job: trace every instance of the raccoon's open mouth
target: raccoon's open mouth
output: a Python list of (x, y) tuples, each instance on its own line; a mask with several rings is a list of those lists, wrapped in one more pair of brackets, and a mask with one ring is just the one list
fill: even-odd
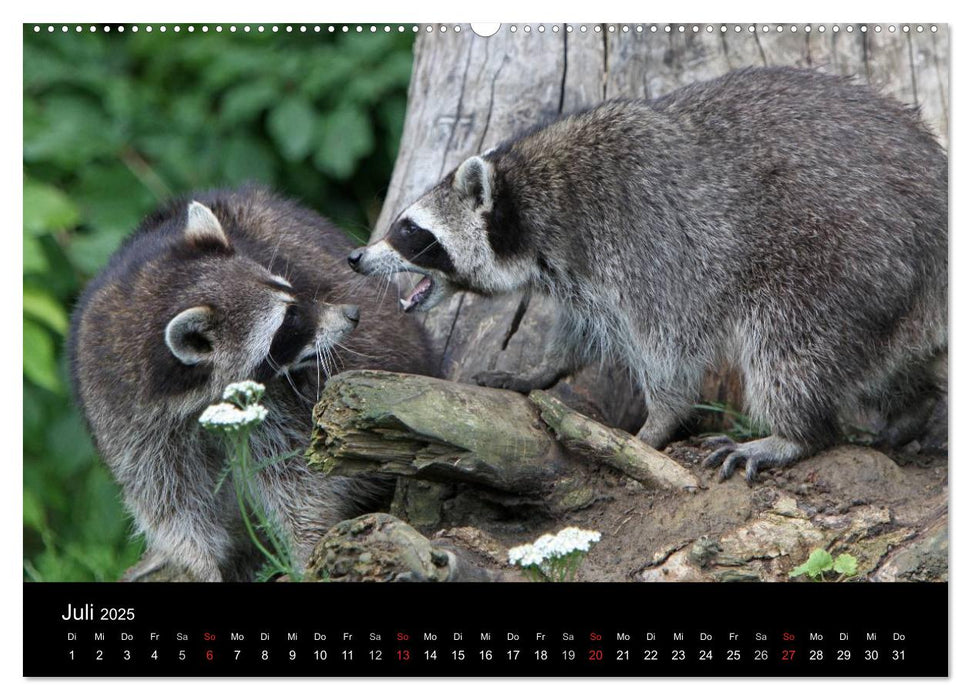
[(441, 295), (434, 293), (438, 291), (438, 285), (430, 275), (425, 275), (414, 288), (406, 297), (399, 300), (401, 307), (404, 312), (409, 313), (415, 310), (426, 310), (433, 307)]

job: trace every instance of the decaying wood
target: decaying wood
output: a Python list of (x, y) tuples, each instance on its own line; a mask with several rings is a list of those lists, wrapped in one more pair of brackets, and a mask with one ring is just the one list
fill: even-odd
[(314, 414), (314, 430), (308, 455), (312, 467), (334, 475), (390, 474), (434, 481), (473, 483), (509, 493), (542, 496), (553, 493), (566, 481), (582, 483), (582, 471), (593, 462), (611, 466), (651, 488), (697, 489), (697, 479), (675, 461), (624, 432), (606, 427), (572, 410), (546, 392), (535, 392), (528, 398), (517, 393), (404, 374), (367, 370), (342, 373), (328, 381)]
[(640, 483), (660, 485), (669, 488), (692, 490), (698, 488), (698, 482), (690, 473), (673, 460), (629, 433), (605, 426), (571, 409), (546, 391), (533, 391), (528, 398), (539, 408), (541, 418), (554, 432), (561, 445), (571, 452), (614, 467)]
[(502, 579), (499, 573), (473, 563), (469, 554), (460, 548), (430, 541), (406, 523), (390, 515), (379, 513), (373, 513), (339, 523), (322, 538), (309, 559), (305, 574), (306, 582), (423, 582), (494, 581)]
[(346, 372), (329, 380), (314, 413), (315, 427), (308, 456), (311, 466), (332, 474), (384, 473), (433, 480), (455, 480), (480, 484), (512, 492), (534, 494), (543, 493), (566, 466), (566, 459), (537, 416), (527, 398), (515, 393), (453, 383), (432, 378), (376, 371)]

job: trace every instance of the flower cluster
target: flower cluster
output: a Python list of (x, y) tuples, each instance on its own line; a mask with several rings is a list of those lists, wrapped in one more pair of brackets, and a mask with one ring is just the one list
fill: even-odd
[(230, 384), (225, 389), (222, 397), (224, 401), (232, 402), (240, 407), (244, 407), (257, 404), (265, 392), (265, 386), (252, 380), (246, 380)]
[(208, 406), (198, 420), (205, 428), (213, 430), (232, 431), (260, 423), (267, 417), (267, 410), (259, 405), (252, 405), (242, 409), (231, 403), (224, 402)]
[(248, 380), (228, 385), (223, 394), (224, 402), (212, 405), (205, 409), (199, 419), (201, 425), (210, 431), (232, 433), (264, 422), (269, 412), (258, 403), (266, 388), (261, 384)]
[(545, 534), (532, 543), (515, 547), (509, 550), (509, 562), (522, 568), (535, 578), (545, 580), (566, 580), (574, 576), (583, 557), (593, 544), (599, 541), (602, 535), (598, 532), (580, 529), (572, 526), (564, 529), (555, 535)]

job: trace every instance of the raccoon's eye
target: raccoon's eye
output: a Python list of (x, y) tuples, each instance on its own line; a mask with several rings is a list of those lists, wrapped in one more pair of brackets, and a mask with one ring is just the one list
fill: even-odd
[(281, 329), (293, 326), (296, 322), (299, 311), (297, 305), (293, 303), (287, 305), (283, 322), (280, 327)]
[(405, 219), (407, 220), (402, 221), (400, 227), (400, 231), (403, 235), (408, 236), (412, 236), (422, 229), (409, 219)]
[(305, 345), (305, 338), (309, 335), (306, 321), (296, 304), (289, 304), (286, 310), (285, 315), (272, 340), (269, 352), (270, 357), (281, 364), (287, 362), (297, 346)]

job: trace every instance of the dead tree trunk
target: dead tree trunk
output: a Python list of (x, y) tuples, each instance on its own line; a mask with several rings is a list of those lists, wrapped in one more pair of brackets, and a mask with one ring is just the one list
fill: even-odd
[[(438, 26), (418, 36), (402, 146), (373, 238), (381, 238), (395, 215), (469, 155), (483, 152), (535, 123), (616, 97), (654, 98), (687, 84), (746, 66), (782, 65), (814, 67), (869, 83), (904, 102), (917, 105), (946, 148), (948, 123), (947, 25), (897, 25), (837, 27), (778, 25), (705, 25), (608, 25), (520, 27), (514, 33), (508, 25), (490, 38), (477, 37), (468, 26), (440, 32)], [(523, 313), (520, 298), (489, 299), (461, 293), (424, 317), (433, 339), (443, 377), (468, 383), (476, 372), (494, 369), (525, 375), (543, 364), (544, 340), (551, 323), (552, 304), (534, 296)], [(554, 392), (572, 406), (617, 427), (636, 431), (646, 416), (643, 402), (621, 367), (589, 368), (557, 386)], [(741, 405), (739, 383), (724, 369), (709, 376), (702, 399)]]

